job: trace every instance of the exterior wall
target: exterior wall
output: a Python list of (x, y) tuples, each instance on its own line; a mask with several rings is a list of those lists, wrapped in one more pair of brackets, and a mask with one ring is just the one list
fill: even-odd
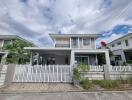
[[(132, 47), (132, 35), (129, 35), (129, 36), (122, 38), (116, 41), (114, 41), (109, 44), (108, 45), (108, 46), (112, 51), (122, 49), (131, 49)], [(125, 40), (129, 40), (128, 41), (129, 46), (126, 46), (125, 41)], [(121, 44), (120, 45), (116, 44), (118, 43), (121, 42)], [(116, 46), (112, 47), (113, 43), (115, 45)]]

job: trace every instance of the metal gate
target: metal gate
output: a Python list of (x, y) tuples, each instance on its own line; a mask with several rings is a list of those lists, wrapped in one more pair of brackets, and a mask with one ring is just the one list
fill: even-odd
[(27, 65), (16, 65), (16, 67), (14, 75), (13, 82), (72, 82), (72, 73), (71, 69), (72, 70), (70, 65), (33, 65), (35, 66)]

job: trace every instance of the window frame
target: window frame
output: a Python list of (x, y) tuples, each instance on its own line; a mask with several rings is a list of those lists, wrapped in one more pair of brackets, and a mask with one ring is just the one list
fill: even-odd
[(83, 38), (83, 45), (86, 46), (90, 46), (90, 44), (91, 38)]

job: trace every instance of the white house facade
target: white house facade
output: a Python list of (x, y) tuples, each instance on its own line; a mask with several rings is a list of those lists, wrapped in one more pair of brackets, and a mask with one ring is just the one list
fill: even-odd
[(55, 46), (50, 48), (40, 47), (26, 47), (24, 48), (31, 51), (31, 56), (30, 63), (33, 64), (51, 65), (72, 65), (76, 63), (84, 63), (90, 65), (98, 65), (98, 54), (105, 54), (106, 64), (109, 65), (110, 65), (109, 53), (107, 49), (96, 49), (96, 47), (95, 40), (101, 35), (99, 34), (50, 34), (51, 39), (52, 38), (54, 45)]
[(125, 62), (132, 62), (132, 33), (130, 33), (126, 35), (113, 41), (108, 44), (108, 46), (113, 53), (114, 56), (113, 59), (117, 64), (121, 65)]

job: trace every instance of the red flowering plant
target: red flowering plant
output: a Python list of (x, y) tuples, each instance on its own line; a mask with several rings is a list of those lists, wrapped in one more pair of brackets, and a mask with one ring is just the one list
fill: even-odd
[(103, 41), (101, 41), (101, 45), (104, 47), (108, 46), (107, 45), (107, 43)]

